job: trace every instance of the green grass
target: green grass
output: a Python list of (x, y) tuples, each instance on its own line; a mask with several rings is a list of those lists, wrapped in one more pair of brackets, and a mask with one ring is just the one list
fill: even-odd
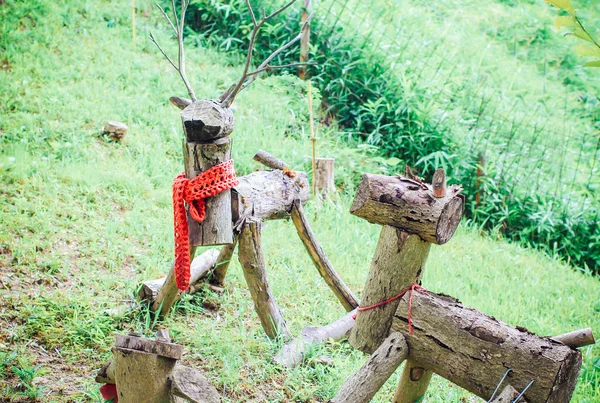
[[(129, 3), (68, 1), (61, 5), (42, 0), (0, 4), (0, 59), (11, 67), (0, 71), (0, 287), (0, 401), (30, 401), (41, 395), (39, 400), (52, 402), (101, 401), (93, 379), (95, 372), (109, 357), (114, 334), (134, 329), (149, 334), (153, 323), (146, 308), (135, 303), (133, 296), (140, 281), (164, 275), (172, 259), (171, 179), (181, 170), (181, 131), (178, 111), (167, 103), (168, 96), (186, 94), (177, 76), (146, 38), (150, 28), (161, 38), (169, 37), (150, 2), (137, 2), (138, 44), (131, 44)], [(335, 364), (332, 368), (317, 364), (284, 371), (269, 362), (280, 346), (263, 336), (237, 261), (232, 265), (223, 296), (206, 291), (184, 299), (164, 324), (170, 328), (175, 341), (185, 346), (185, 361), (203, 370), (224, 395), (224, 401), (325, 402), (366, 359), (343, 342), (316, 348), (313, 355), (331, 355)], [(456, 296), (465, 303), (514, 325), (521, 325), (545, 336), (590, 326), (600, 332), (599, 280), (537, 252), (490, 237), (481, 237), (476, 229), (464, 226), (449, 244), (433, 248), (423, 280), (426, 288)], [(256, 81), (236, 102), (236, 129), (233, 135), (235, 167), (243, 174), (259, 167), (250, 159), (258, 148), (269, 150), (299, 169), (309, 170), (310, 145), (306, 128), (305, 84), (290, 76)], [(320, 129), (319, 155), (335, 157), (339, 191), (335, 200), (319, 206), (312, 201), (307, 208), (313, 228), (336, 269), (357, 294), (362, 290), (379, 229), (347, 213), (357, 177), (362, 171), (386, 171), (367, 149), (349, 149), (339, 140), (334, 127)], [(343, 309), (319, 277), (289, 221), (266, 223), (263, 240), (271, 285), (294, 335), (307, 324), (322, 325), (343, 315)], [(232, 83), (240, 72), (239, 59), (207, 49), (190, 47), (188, 74), (199, 97), (213, 97)], [(573, 402), (593, 403), (600, 394), (600, 347), (583, 348), (584, 365)], [(475, 401), (471, 395), (435, 377), (427, 402)], [(107, 119), (123, 120), (131, 128), (124, 144), (113, 143), (98, 134)], [(387, 402), (399, 377), (397, 371), (377, 397), (377, 402)], [(172, 51), (175, 43), (163, 38), (163, 44)]]

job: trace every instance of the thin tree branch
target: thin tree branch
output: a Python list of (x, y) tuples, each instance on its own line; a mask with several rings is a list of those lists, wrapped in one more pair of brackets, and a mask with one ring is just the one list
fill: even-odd
[(185, 59), (184, 46), (183, 33), (185, 21), (185, 13), (189, 4), (189, 0), (181, 0), (181, 18), (178, 18), (175, 6), (175, 0), (171, 1), (175, 23), (170, 19), (168, 15), (160, 5), (156, 4), (175, 32), (178, 43), (178, 62), (177, 66), (174, 62), (166, 53), (158, 43), (152, 33), (150, 33), (150, 38), (164, 56), (180, 75), (187, 89), (193, 103), (197, 100), (194, 92), (187, 78), (185, 70)]
[(247, 74), (248, 77), (253, 76), (265, 71), (279, 69), (294, 67), (303, 66), (314, 66), (317, 64), (313, 62), (300, 62), (298, 63), (294, 63), (282, 65), (266, 65), (264, 68), (258, 69), (254, 71)]
[(283, 65), (282, 67), (274, 66), (269, 66), (269, 64), (274, 58), (300, 40), (303, 36), (309, 23), (313, 16), (314, 12), (309, 15), (302, 27), (299, 34), (276, 50), (261, 63), (256, 70), (250, 73), (248, 72), (251, 62), (255, 43), (258, 32), (263, 25), (269, 20), (290, 7), (296, 0), (292, 0), (287, 3), (281, 8), (266, 17), (263, 9), (263, 17), (260, 22), (257, 22), (249, 0), (246, 0), (247, 7), (250, 11), (254, 26), (251, 36), (249, 47), (243, 72), (241, 77), (232, 89), (221, 95), (222, 103), (224, 107), (229, 107), (239, 92), (255, 80), (257, 75), (261, 72), (270, 69), (297, 66), (303, 64), (297, 64)]
[(150, 32), (149, 36), (151, 40), (156, 46), (163, 55), (173, 67), (177, 70), (178, 70), (178, 68), (172, 60), (165, 52), (162, 48), (158, 43), (155, 38), (152, 32)]
[(162, 7), (157, 3), (156, 6), (161, 12), (162, 14), (169, 23), (174, 31), (174, 32), (176, 36), (178, 35), (178, 31), (177, 29), (168, 15)]

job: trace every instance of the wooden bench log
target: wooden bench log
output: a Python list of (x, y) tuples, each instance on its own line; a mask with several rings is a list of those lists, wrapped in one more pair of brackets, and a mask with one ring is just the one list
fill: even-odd
[[(215, 266), (219, 252), (214, 249), (209, 249), (202, 254), (194, 258), (191, 264), (190, 271), (190, 288), (185, 292), (192, 293), (190, 292), (195, 284), (206, 277)], [(163, 277), (158, 279), (145, 281), (141, 286), (138, 295), (138, 300), (147, 301), (153, 303), (157, 298), (160, 290), (165, 283), (168, 277)], [(172, 301), (171, 305), (175, 302), (178, 298)]]
[(496, 386), (508, 368), (512, 370), (506, 380), (518, 390), (522, 390), (533, 380), (533, 384), (523, 396), (531, 403), (562, 403), (570, 401), (582, 361), (580, 352), (562, 344), (533, 334), (522, 328), (514, 328), (492, 317), (462, 305), (456, 299), (431, 293), (414, 292), (412, 296), (412, 321), (414, 328), (414, 334), (408, 333), (408, 294), (402, 297), (393, 321), (392, 330), (404, 334), (409, 346), (409, 358), (480, 397), (486, 400), (490, 398)]
[(326, 342), (329, 340), (338, 341), (347, 336), (354, 325), (354, 316), (357, 310), (353, 310), (341, 318), (327, 325), (320, 327), (309, 326), (304, 328), (299, 336), (286, 343), (274, 358), (275, 362), (287, 368), (292, 368), (301, 364), (310, 348), (316, 344)]

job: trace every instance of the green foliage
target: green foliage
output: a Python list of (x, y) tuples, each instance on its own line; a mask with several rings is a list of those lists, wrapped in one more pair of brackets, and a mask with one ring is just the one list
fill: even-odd
[[(555, 18), (554, 23), (556, 29), (566, 28), (566, 34), (574, 36), (591, 44), (592, 45), (579, 44), (574, 46), (575, 53), (580, 57), (600, 57), (600, 46), (588, 32), (582, 24), (576, 13), (576, 12), (569, 0), (545, 0), (560, 10), (566, 11), (569, 15), (565, 15)], [(600, 67), (600, 60), (585, 62), (584, 67)]]

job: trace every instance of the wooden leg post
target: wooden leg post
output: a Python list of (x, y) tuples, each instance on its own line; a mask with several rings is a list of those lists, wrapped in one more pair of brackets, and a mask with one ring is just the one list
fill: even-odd
[(394, 396), (393, 403), (410, 403), (421, 402), (428, 388), (433, 372), (423, 367), (412, 360), (407, 360)]
[(335, 160), (332, 158), (316, 158), (315, 161), (315, 183), (316, 193), (323, 198), (325, 198), (335, 191), (334, 174), (334, 164)]
[(279, 336), (290, 337), (290, 333), (287, 327), (284, 319), (275, 301), (268, 283), (261, 243), (261, 222), (247, 220), (247, 222), (243, 225), (239, 239), (239, 248), (238, 255), (250, 293), (254, 303), (255, 310), (268, 337), (275, 338)]
[(292, 210), (292, 220), (297, 230), (298, 234), (320, 274), (330, 288), (347, 311), (351, 311), (358, 306), (358, 300), (334, 269), (321, 247), (313, 233), (307, 220), (300, 200), (295, 200)]
[(219, 286), (223, 286), (226, 275), (234, 252), (237, 245), (238, 239), (236, 235), (233, 243), (224, 245), (221, 250), (217, 258), (214, 269), (212, 273), (211, 284)]

